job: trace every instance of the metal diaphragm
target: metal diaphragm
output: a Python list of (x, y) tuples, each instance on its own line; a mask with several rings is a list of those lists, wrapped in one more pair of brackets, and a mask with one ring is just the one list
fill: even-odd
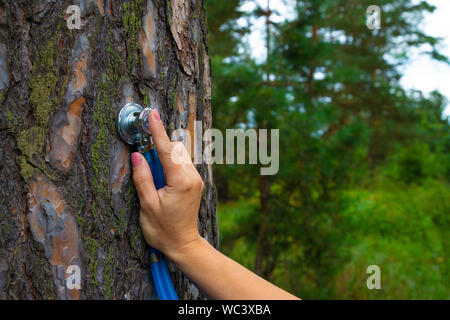
[(120, 137), (127, 143), (131, 145), (136, 145), (140, 143), (142, 136), (142, 129), (140, 123), (139, 117), (143, 108), (139, 105), (135, 103), (129, 103), (122, 108), (119, 114), (118, 119), (118, 129)]

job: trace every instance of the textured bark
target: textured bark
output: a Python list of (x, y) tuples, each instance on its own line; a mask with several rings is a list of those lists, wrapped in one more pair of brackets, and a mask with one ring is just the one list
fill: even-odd
[[(116, 118), (121, 106), (130, 101), (159, 108), (168, 132), (178, 128), (189, 129), (194, 120), (202, 121), (204, 130), (211, 127), (210, 82), (210, 67), (206, 49), (206, 29), (204, 4), (202, 0), (130, 0), (126, 1), (98, 0), (51, 1), (42, 0), (2, 1), (0, 12), (0, 230), (0, 299), (155, 299), (145, 245), (138, 223), (138, 201), (131, 178), (129, 156), (131, 149), (119, 140), (116, 128)], [(197, 165), (206, 184), (199, 213), (199, 228), (202, 235), (216, 247), (218, 243), (215, 188), (213, 184), (211, 166)], [(173, 279), (179, 296), (186, 299), (195, 299), (203, 297), (191, 282), (170, 264)], [(64, 13), (70, 4), (81, 7), (82, 29), (69, 31), (65, 20), (70, 16)], [(67, 268), (75, 264), (82, 270), (81, 290), (66, 288)]]

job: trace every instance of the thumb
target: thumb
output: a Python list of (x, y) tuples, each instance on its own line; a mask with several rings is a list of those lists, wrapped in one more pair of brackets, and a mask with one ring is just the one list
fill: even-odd
[(159, 202), (159, 197), (156, 189), (154, 184), (152, 174), (148, 164), (142, 154), (136, 152), (132, 153), (131, 157), (133, 169), (133, 180), (142, 206), (144, 204), (151, 206)]

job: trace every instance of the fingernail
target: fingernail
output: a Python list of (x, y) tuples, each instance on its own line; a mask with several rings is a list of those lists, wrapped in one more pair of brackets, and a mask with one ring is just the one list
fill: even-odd
[(158, 110), (156, 109), (155, 108), (152, 112), (152, 114), (155, 120), (160, 121), (161, 121), (160, 115)]
[(132, 165), (134, 167), (136, 167), (140, 165), (141, 163), (141, 159), (142, 159), (139, 153), (137, 152), (133, 153), (132, 153), (131, 157)]

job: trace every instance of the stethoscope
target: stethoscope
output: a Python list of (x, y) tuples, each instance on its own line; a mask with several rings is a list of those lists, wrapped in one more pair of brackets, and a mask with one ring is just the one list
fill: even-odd
[[(157, 190), (163, 188), (166, 184), (164, 172), (155, 147), (153, 143), (152, 136), (149, 126), (149, 117), (152, 110), (150, 107), (144, 108), (135, 103), (128, 103), (121, 110), (118, 117), (118, 130), (121, 137), (125, 142), (133, 146), (137, 146), (138, 151), (144, 156), (150, 166), (155, 186)], [(179, 300), (174, 288), (166, 262), (162, 253), (148, 246), (148, 250), (150, 258), (151, 272), (159, 299), (164, 300)]]

